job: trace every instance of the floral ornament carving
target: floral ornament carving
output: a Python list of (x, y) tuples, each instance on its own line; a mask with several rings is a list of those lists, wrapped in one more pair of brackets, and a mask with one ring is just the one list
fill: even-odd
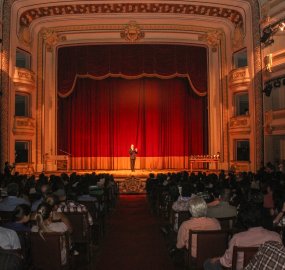
[(212, 48), (212, 52), (216, 52), (219, 45), (221, 39), (223, 35), (223, 32), (220, 30), (216, 30), (214, 31), (208, 32), (205, 34), (199, 36), (199, 40), (201, 41), (205, 41), (208, 45), (208, 46)]
[(29, 28), (24, 26), (22, 26), (20, 27), (19, 36), (19, 40), (24, 46), (31, 47), (31, 38)]
[(121, 38), (122, 38), (128, 41), (133, 42), (138, 41), (143, 38), (144, 38), (145, 34), (138, 25), (135, 21), (130, 21), (128, 25), (127, 24), (123, 30), (122, 30), (120, 34)]
[(57, 32), (49, 28), (42, 28), (41, 32), (40, 34), (45, 43), (46, 47), (48, 52), (52, 52), (55, 45), (56, 46), (59, 42), (67, 40), (66, 39), (66, 36), (59, 35)]
[(239, 50), (244, 47), (244, 39), (245, 35), (242, 27), (240, 26), (236, 26), (234, 32), (233, 38), (232, 40), (233, 50), (235, 51)]

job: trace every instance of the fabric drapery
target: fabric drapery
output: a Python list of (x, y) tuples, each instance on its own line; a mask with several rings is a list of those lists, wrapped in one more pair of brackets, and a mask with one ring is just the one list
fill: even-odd
[(203, 154), (207, 152), (207, 115), (206, 110), (207, 98), (198, 96), (190, 89), (187, 80), (179, 78), (166, 80), (151, 78), (146, 78), (134, 80), (128, 80), (117, 78), (110, 78), (103, 80), (79, 79), (73, 92), (67, 98), (58, 98), (58, 155), (62, 150), (71, 154), (71, 164), (73, 169), (129, 169), (129, 162), (128, 151), (131, 144), (135, 144), (139, 151), (136, 168), (188, 168), (188, 156), (192, 154)]
[(98, 80), (114, 77), (128, 79), (136, 79), (148, 77), (153, 77), (163, 79), (169, 79), (179, 77), (187, 79), (190, 87), (198, 96), (205, 96), (207, 93), (207, 49), (203, 47), (178, 45), (150, 45), (146, 44), (136, 45), (102, 45), (66, 47), (58, 49), (58, 95), (61, 97), (67, 97), (74, 91), (77, 80), (81, 78), (90, 78)]

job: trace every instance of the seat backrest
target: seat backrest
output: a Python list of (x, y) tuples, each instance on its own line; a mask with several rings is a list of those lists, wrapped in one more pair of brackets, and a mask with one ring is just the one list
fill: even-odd
[[(203, 269), (203, 265), (206, 259), (214, 257), (219, 257), (223, 255), (227, 248), (228, 244), (229, 232), (223, 230), (201, 231), (193, 231), (189, 230), (189, 241), (188, 258), (188, 262), (191, 266), (195, 265), (196, 269)], [(194, 259), (191, 255), (191, 250), (193, 238), (193, 234), (197, 236), (197, 255)]]
[(46, 233), (42, 233), (42, 237), (39, 232), (31, 232), (31, 251), (32, 261), (33, 265), (36, 269), (47, 270), (51, 269), (56, 270), (68, 269), (70, 265), (69, 254), (70, 254), (69, 249), (69, 236), (67, 232), (63, 233), (50, 232)]
[(235, 224), (236, 218), (235, 216), (231, 217), (227, 217), (221, 218), (217, 218), (220, 223), (222, 230), (231, 230)]
[(72, 232), (72, 239), (74, 243), (85, 243), (90, 241), (90, 231), (88, 221), (87, 213), (85, 212), (64, 212), (64, 213), (70, 222), (73, 231)]
[(233, 251), (232, 264), (232, 268), (233, 270), (237, 269), (238, 258), (238, 254), (240, 254), (240, 252), (243, 256), (243, 268), (248, 264), (250, 260), (257, 252), (259, 247), (242, 247), (234, 246)]
[(1, 225), (6, 223), (10, 221), (11, 221), (12, 217), (14, 212), (8, 211), (0, 211), (0, 223)]

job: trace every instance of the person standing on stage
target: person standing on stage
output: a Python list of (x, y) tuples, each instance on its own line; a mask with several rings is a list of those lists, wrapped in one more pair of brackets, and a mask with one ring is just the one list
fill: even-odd
[(130, 158), (131, 170), (134, 171), (135, 171), (135, 163), (137, 152), (138, 154), (138, 149), (134, 147), (134, 145), (132, 144), (129, 150)]

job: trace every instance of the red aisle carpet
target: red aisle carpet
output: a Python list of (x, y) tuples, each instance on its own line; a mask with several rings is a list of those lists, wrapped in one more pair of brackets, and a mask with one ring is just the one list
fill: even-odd
[(158, 218), (150, 214), (145, 195), (121, 195), (117, 207), (110, 220), (109, 228), (106, 236), (103, 242), (101, 250), (98, 256), (95, 270), (112, 270), (116, 269), (121, 270), (174, 270), (175, 268), (170, 258), (162, 235), (159, 230), (159, 223)]

